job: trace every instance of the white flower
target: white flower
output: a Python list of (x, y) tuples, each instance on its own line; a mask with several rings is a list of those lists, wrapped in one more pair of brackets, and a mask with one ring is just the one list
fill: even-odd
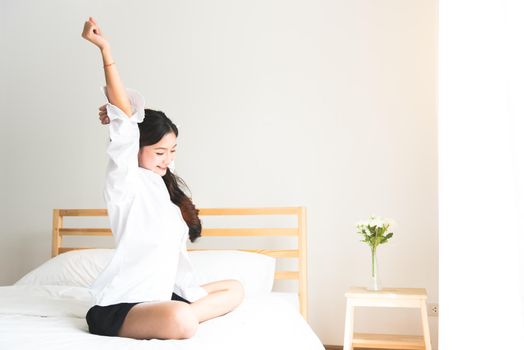
[(368, 220), (364, 221), (360, 221), (356, 223), (357, 233), (363, 236), (362, 242), (364, 242), (371, 246), (373, 250), (379, 245), (387, 242), (394, 235), (391, 231), (391, 227), (394, 221), (388, 218), (384, 218), (372, 215)]
[(384, 226), (384, 222), (381, 218), (377, 217), (375, 218), (374, 219), (370, 221), (370, 226), (384, 227), (382, 226)]
[(364, 227), (368, 225), (368, 221), (360, 221), (356, 223), (356, 226), (359, 227)]

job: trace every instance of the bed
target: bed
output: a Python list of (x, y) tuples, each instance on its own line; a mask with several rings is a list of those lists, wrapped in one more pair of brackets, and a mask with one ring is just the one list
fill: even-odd
[(53, 213), (52, 258), (27, 274), (12, 286), (0, 287), (0, 349), (209, 349), (325, 349), (307, 322), (307, 274), (306, 213), (303, 207), (285, 208), (240, 208), (200, 209), (203, 226), (202, 236), (197, 245), (189, 244), (189, 253), (197, 275), (202, 283), (225, 278), (236, 278), (244, 284), (246, 297), (242, 304), (229, 314), (201, 323), (195, 337), (185, 340), (136, 340), (127, 338), (98, 336), (88, 333), (84, 316), (91, 304), (91, 297), (88, 287), (113, 256), (113, 248), (100, 246), (111, 240), (111, 230), (89, 220), (107, 220), (107, 211), (103, 209), (55, 209)]

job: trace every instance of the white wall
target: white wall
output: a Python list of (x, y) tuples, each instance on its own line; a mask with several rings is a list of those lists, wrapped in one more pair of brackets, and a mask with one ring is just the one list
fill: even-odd
[(524, 45), (522, 45), (524, 4), (521, 0), (486, 0), (481, 2), (466, 0), (441, 0), (439, 4), (439, 164), (440, 249), (441, 349), (524, 349), (524, 211), (524, 82)]
[[(345, 289), (368, 282), (369, 249), (356, 236), (353, 223), (372, 214), (390, 216), (399, 223), (394, 239), (380, 250), (381, 275), (384, 286), (427, 288), (430, 302), (438, 302), (438, 288), (436, 74), (436, 0), (270, 1), (108, 1), (12, 1), (1, 1), (2, 45), (2, 162), (2, 224), (0, 234), (0, 284), (10, 284), (50, 256), (51, 210), (57, 207), (103, 207), (102, 191), (105, 163), (106, 130), (98, 124), (97, 109), (103, 100), (98, 88), (104, 82), (97, 50), (79, 37), (85, 18), (95, 16), (112, 42), (116, 62), (127, 86), (138, 88), (146, 97), (149, 107), (163, 109), (181, 128), (177, 165), (178, 173), (189, 183), (197, 206), (274, 206), (305, 205), (308, 209), (309, 252), (310, 323), (325, 344), (342, 344)], [(421, 333), (417, 314), (366, 310), (356, 315), (358, 331), (393, 331)], [(436, 319), (430, 321), (436, 344)]]

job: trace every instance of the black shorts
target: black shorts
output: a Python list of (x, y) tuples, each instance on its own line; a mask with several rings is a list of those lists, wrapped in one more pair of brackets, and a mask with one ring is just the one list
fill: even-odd
[[(137, 302), (135, 303), (121, 303), (105, 306), (100, 306), (96, 305), (90, 308), (86, 315), (86, 320), (89, 328), (89, 332), (93, 334), (108, 336), (117, 336), (120, 329), (128, 313), (132, 307), (141, 303)], [(189, 304), (190, 302), (174, 293), (173, 292), (171, 299), (175, 301), (181, 301)]]

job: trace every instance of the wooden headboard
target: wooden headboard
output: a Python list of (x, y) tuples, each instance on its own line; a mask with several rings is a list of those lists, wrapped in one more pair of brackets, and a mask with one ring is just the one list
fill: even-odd
[[(202, 233), (202, 237), (260, 237), (277, 236), (296, 237), (296, 249), (267, 249), (263, 247), (255, 249), (239, 249), (241, 250), (259, 253), (271, 256), (278, 259), (294, 259), (298, 261), (296, 270), (275, 271), (275, 280), (298, 280), (298, 292), (301, 315), (307, 320), (308, 315), (307, 308), (307, 251), (306, 228), (306, 211), (304, 207), (278, 207), (276, 208), (199, 208), (199, 216), (203, 219), (207, 217), (225, 217), (254, 216), (258, 217), (289, 216), (297, 224), (293, 227), (272, 227), (226, 228), (222, 227), (218, 228), (207, 227), (204, 222)], [(111, 229), (106, 227), (101, 228), (89, 227), (64, 227), (64, 217), (107, 217), (107, 209), (53, 209), (52, 257), (69, 250), (96, 248), (95, 246), (85, 247), (63, 247), (63, 236), (111, 236)]]

